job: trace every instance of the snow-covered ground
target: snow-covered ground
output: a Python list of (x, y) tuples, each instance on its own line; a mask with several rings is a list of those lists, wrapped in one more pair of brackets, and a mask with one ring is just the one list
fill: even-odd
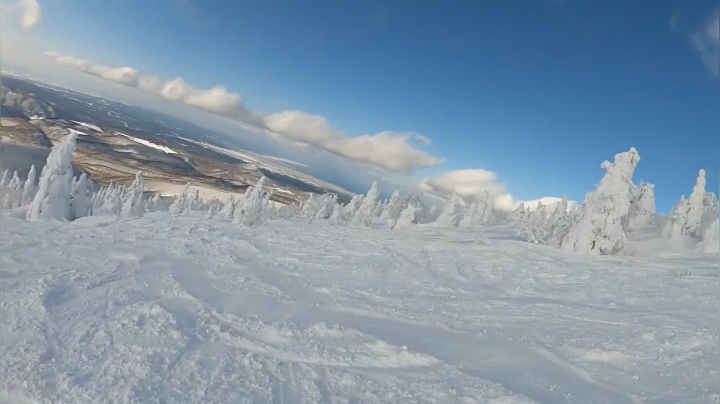
[(0, 403), (271, 403), (407, 403), (720, 403), (718, 364), (718, 256), (688, 253), (656, 258), (648, 256), (590, 258), (513, 240), (509, 228), (490, 228), (486, 246), (475, 246), (473, 232), (420, 226), (406, 231), (335, 226), (327, 221), (274, 222), (255, 228), (190, 217), (172, 218), (166, 213), (150, 213), (141, 219), (121, 220), (108, 216), (89, 217), (63, 224), (28, 222), (3, 212), (0, 236)]
[(135, 142), (143, 145), (149, 147), (162, 151), (167, 154), (177, 154), (175, 151), (165, 146), (159, 145), (149, 141), (135, 137), (119, 132), (113, 132), (116, 134), (130, 139)]

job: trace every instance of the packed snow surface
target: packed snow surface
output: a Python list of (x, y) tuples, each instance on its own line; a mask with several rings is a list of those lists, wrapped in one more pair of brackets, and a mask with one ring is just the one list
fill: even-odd
[(718, 255), (669, 252), (662, 257), (589, 257), (513, 240), (509, 228), (488, 228), (486, 245), (476, 246), (471, 231), (419, 226), (400, 231), (294, 220), (247, 228), (219, 221), (157, 213), (127, 220), (111, 216), (86, 217), (70, 223), (25, 222), (17, 211), (2, 214), (0, 253), (0, 402), (39, 403), (409, 403), (718, 403)]

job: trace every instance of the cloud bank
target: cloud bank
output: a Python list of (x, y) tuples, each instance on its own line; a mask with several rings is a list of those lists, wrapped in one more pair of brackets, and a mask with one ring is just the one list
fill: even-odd
[(351, 137), (331, 126), (325, 117), (309, 114), (302, 111), (287, 111), (266, 115), (259, 114), (246, 108), (240, 95), (228, 91), (222, 86), (217, 86), (208, 90), (200, 90), (188, 84), (180, 78), (168, 81), (152, 76), (142, 74), (132, 67), (110, 67), (93, 64), (88, 61), (47, 51), (46, 56), (53, 58), (56, 63), (101, 78), (207, 111), (208, 112), (250, 124), (285, 136), (298, 142), (314, 146), (354, 161), (367, 164), (396, 172), (409, 173), (419, 168), (424, 168), (442, 164), (444, 159), (434, 157), (414, 146), (413, 141), (428, 146), (431, 140), (419, 134), (384, 131), (376, 134)]
[(504, 184), (498, 182), (498, 177), (496, 173), (482, 169), (465, 169), (442, 173), (422, 180), (418, 187), (422, 191), (447, 200), (451, 194), (456, 193), (460, 196), (463, 203), (468, 205), (484, 195), (487, 191), (495, 207), (501, 210), (508, 211), (513, 210), (522, 202), (532, 210), (536, 208), (539, 201), (552, 210), (561, 199), (556, 197), (548, 197), (527, 201), (516, 200), (511, 194), (507, 192)]

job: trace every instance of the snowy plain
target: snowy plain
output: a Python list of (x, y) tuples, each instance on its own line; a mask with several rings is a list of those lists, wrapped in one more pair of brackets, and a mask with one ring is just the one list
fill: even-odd
[(120, 219), (116, 216), (91, 216), (67, 223), (27, 222), (19, 211), (2, 212), (0, 236), (0, 403), (316, 403), (719, 403), (718, 254), (700, 254), (649, 239), (637, 242), (635, 256), (592, 258), (515, 240), (512, 229), (505, 227), (488, 228), (486, 245), (476, 245), (473, 231), (419, 226), (404, 231), (336, 225), (328, 221), (282, 220), (251, 228), (199, 217), (173, 217), (166, 212), (147, 213), (143, 218)]

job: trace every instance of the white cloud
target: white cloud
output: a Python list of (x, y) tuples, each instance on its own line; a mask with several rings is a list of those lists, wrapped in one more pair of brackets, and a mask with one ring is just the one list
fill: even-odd
[(522, 202), (534, 209), (539, 201), (553, 209), (555, 205), (562, 198), (552, 197), (546, 197), (529, 201), (519, 201), (506, 191), (504, 184), (498, 182), (498, 177), (496, 173), (482, 169), (467, 169), (447, 172), (423, 179), (418, 188), (424, 192), (446, 199), (453, 193), (457, 193), (462, 199), (465, 204), (469, 204), (479, 197), (483, 196), (487, 190), (495, 206), (501, 210), (509, 211), (514, 209)]
[(332, 127), (325, 117), (305, 113), (301, 111), (285, 111), (280, 113), (268, 115), (263, 119), (268, 129), (288, 136), (298, 141), (306, 143), (322, 148), (340, 156), (356, 161), (371, 164), (391, 171), (402, 172), (409, 172), (416, 168), (430, 167), (441, 164), (444, 160), (432, 156), (410, 144), (410, 139), (415, 138), (426, 144), (430, 141), (424, 136), (416, 134), (409, 134), (386, 131), (373, 135), (365, 135), (357, 137), (348, 137), (342, 132)]
[(692, 35), (692, 41), (695, 48), (699, 53), (703, 62), (710, 73), (715, 76), (720, 75), (720, 12), (715, 10), (704, 28)]
[(20, 24), (25, 30), (29, 30), (35, 27), (41, 22), (42, 18), (42, 13), (41, 8), (37, 0), (19, 0), (17, 6), (21, 9), (22, 13), (20, 20)]
[(216, 114), (235, 119), (253, 118), (253, 114), (244, 107), (241, 97), (237, 94), (228, 92), (223, 86), (217, 86), (208, 90), (200, 90), (188, 84), (180, 78), (168, 81), (164, 81), (156, 77), (145, 75), (130, 67), (113, 68), (105, 66), (93, 64), (87, 61), (70, 56), (61, 55), (54, 52), (47, 52), (46, 55), (53, 58), (56, 63), (82, 71), (88, 74), (154, 94), (170, 100), (186, 104)]
[(166, 99), (178, 102), (262, 128), (287, 137), (299, 142), (315, 146), (351, 160), (376, 166), (387, 170), (399, 172), (411, 172), (415, 169), (443, 164), (444, 160), (432, 156), (411, 144), (412, 139), (426, 145), (431, 143), (430, 138), (414, 133), (399, 133), (386, 131), (375, 134), (356, 137), (349, 137), (341, 131), (332, 127), (326, 118), (299, 111), (286, 111), (265, 116), (248, 110), (244, 105), (240, 95), (229, 92), (221, 85), (208, 90), (199, 90), (179, 78), (169, 81), (164, 81), (156, 77), (145, 75), (130, 67), (113, 68), (94, 64), (84, 60), (47, 51), (46, 55), (54, 59), (56, 63), (111, 81), (157, 95)]
[(9, 2), (4, 0), (0, 0), (0, 27), (5, 31), (21, 28), (26, 34), (42, 22), (42, 9), (37, 0), (19, 0), (15, 2)]

